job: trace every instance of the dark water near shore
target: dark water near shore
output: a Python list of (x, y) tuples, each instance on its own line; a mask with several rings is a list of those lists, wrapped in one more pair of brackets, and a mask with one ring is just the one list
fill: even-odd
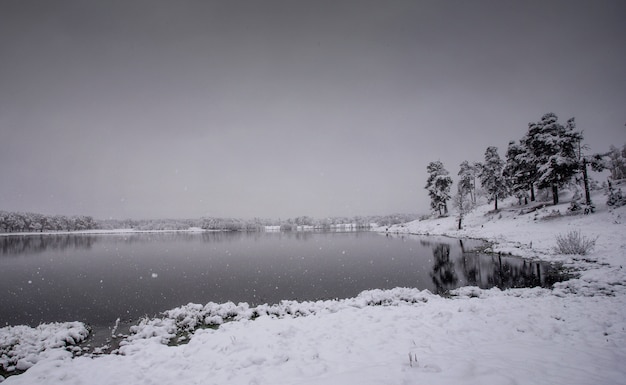
[(371, 232), (329, 233), (304, 232), (292, 233), (213, 233), (176, 233), (81, 235), (37, 235), (0, 237), (0, 326), (22, 324), (35, 326), (42, 322), (67, 321), (82, 321), (98, 327), (114, 325), (116, 318), (129, 321), (189, 303), (226, 302), (247, 302), (251, 305), (278, 302), (283, 299), (314, 300), (352, 297), (367, 289), (388, 289), (400, 286), (427, 289), (435, 293), (444, 293), (459, 286), (474, 285), (482, 288), (501, 287), (549, 286), (560, 279), (557, 269), (547, 264), (533, 263), (516, 258), (495, 256), (466, 251), (479, 246), (479, 242), (440, 238), (405, 236), (387, 236)]

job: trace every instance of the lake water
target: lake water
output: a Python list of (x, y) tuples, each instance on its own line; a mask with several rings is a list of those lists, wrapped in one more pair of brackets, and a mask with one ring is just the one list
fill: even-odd
[(0, 325), (26, 324), (35, 326), (42, 322), (65, 321), (83, 321), (95, 327), (110, 326), (119, 318), (126, 322), (192, 302), (204, 304), (208, 302), (247, 302), (251, 305), (278, 302), (283, 299), (311, 300), (353, 297), (363, 290), (379, 288), (415, 287), (441, 293), (460, 286), (475, 285), (482, 288), (497, 287), (548, 286), (560, 279), (558, 271), (549, 265), (533, 263), (519, 259), (463, 251), (478, 245), (476, 241), (462, 243), (454, 239), (408, 236), (388, 236), (371, 232), (326, 233), (308, 232), (286, 233), (174, 233), (86, 235), (37, 235), (0, 237)]

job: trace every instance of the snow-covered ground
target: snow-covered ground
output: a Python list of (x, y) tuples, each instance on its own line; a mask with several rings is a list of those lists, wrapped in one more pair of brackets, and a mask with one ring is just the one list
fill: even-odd
[[(401, 384), (626, 384), (626, 298), (626, 207), (610, 211), (601, 203), (594, 215), (565, 216), (567, 204), (543, 209), (522, 215), (519, 207), (506, 202), (499, 213), (489, 214), (490, 206), (481, 206), (466, 217), (463, 230), (456, 230), (456, 217), (414, 222), (379, 230), (383, 231), (483, 238), (492, 241), (494, 251), (564, 263), (578, 272), (578, 277), (558, 284), (552, 289), (481, 290), (469, 287), (457, 289), (449, 299), (413, 289), (373, 290), (347, 300), (311, 302), (285, 302), (276, 305), (251, 308), (244, 304), (226, 304), (188, 305), (172, 310), (159, 319), (147, 320), (134, 329), (135, 334), (125, 339), (117, 354), (74, 358), (53, 346), (35, 349), (28, 362), (34, 364), (25, 373), (7, 378), (7, 384)], [(596, 248), (586, 256), (560, 255), (554, 252), (555, 236), (579, 229), (584, 236), (597, 239)], [(222, 325), (218, 328), (201, 328), (191, 334), (188, 343), (170, 347), (163, 343), (185, 328), (192, 330), (206, 322)], [(15, 333), (17, 329), (3, 328), (0, 332), (0, 341)], [(9, 355), (0, 351), (3, 361)]]

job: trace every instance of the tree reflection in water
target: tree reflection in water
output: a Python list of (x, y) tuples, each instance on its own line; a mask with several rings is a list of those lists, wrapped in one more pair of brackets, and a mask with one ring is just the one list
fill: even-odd
[(431, 274), (432, 281), (435, 286), (437, 295), (438, 294), (444, 293), (457, 286), (458, 280), (459, 280), (455, 270), (454, 262), (450, 258), (450, 244), (437, 244), (433, 249), (433, 266)]
[(474, 286), (485, 288), (497, 287), (501, 289), (542, 286), (540, 287), (549, 287), (563, 279), (558, 267), (546, 263), (534, 262), (517, 257), (488, 254), (477, 252), (467, 252), (461, 239), (460, 243), (461, 252), (456, 260), (451, 254), (451, 245), (444, 243), (430, 243), (433, 255), (433, 266), (430, 274), (437, 294), (444, 294), (459, 286)]
[(52, 250), (80, 249), (89, 250), (97, 240), (97, 237), (92, 235), (84, 235), (78, 236), (70, 234), (59, 234), (57, 235), (32, 235), (0, 236), (0, 256), (13, 256), (35, 254)]

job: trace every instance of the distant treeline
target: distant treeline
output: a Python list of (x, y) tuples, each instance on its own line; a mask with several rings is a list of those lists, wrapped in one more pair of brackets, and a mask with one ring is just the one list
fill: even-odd
[(318, 219), (304, 216), (282, 220), (256, 218), (252, 219), (220, 218), (213, 217), (196, 219), (163, 219), (141, 220), (106, 220), (98, 221), (99, 228), (106, 229), (129, 228), (139, 230), (183, 230), (191, 228), (199, 228), (207, 230), (238, 231), (263, 231), (269, 226), (278, 227), (282, 231), (294, 231), (300, 228), (305, 228), (321, 230), (328, 230), (342, 226), (360, 229), (367, 229), (374, 223), (381, 226), (385, 226), (412, 221), (419, 217), (413, 214), (392, 214), (394, 215), (378, 216), (334, 217)]
[(236, 231), (264, 231), (268, 225), (284, 231), (294, 231), (300, 229), (330, 230), (339, 228), (362, 229), (368, 229), (374, 223), (381, 226), (388, 226), (393, 224), (404, 223), (417, 219), (418, 215), (410, 214), (397, 214), (381, 216), (334, 217), (318, 219), (307, 216), (303, 216), (282, 220), (256, 218), (252, 219), (220, 218), (181, 219), (119, 220), (114, 219), (96, 220), (89, 216), (79, 216), (47, 215), (35, 213), (13, 212), (0, 211), (0, 232), (6, 233), (19, 232), (72, 231), (99, 229), (104, 229), (167, 230), (185, 230), (191, 228), (199, 228), (207, 230)]
[(55, 231), (72, 231), (96, 229), (98, 226), (97, 222), (90, 216), (80, 216), (46, 215), (37, 213), (23, 212), (12, 212), (0, 211), (0, 232), (32, 232)]

